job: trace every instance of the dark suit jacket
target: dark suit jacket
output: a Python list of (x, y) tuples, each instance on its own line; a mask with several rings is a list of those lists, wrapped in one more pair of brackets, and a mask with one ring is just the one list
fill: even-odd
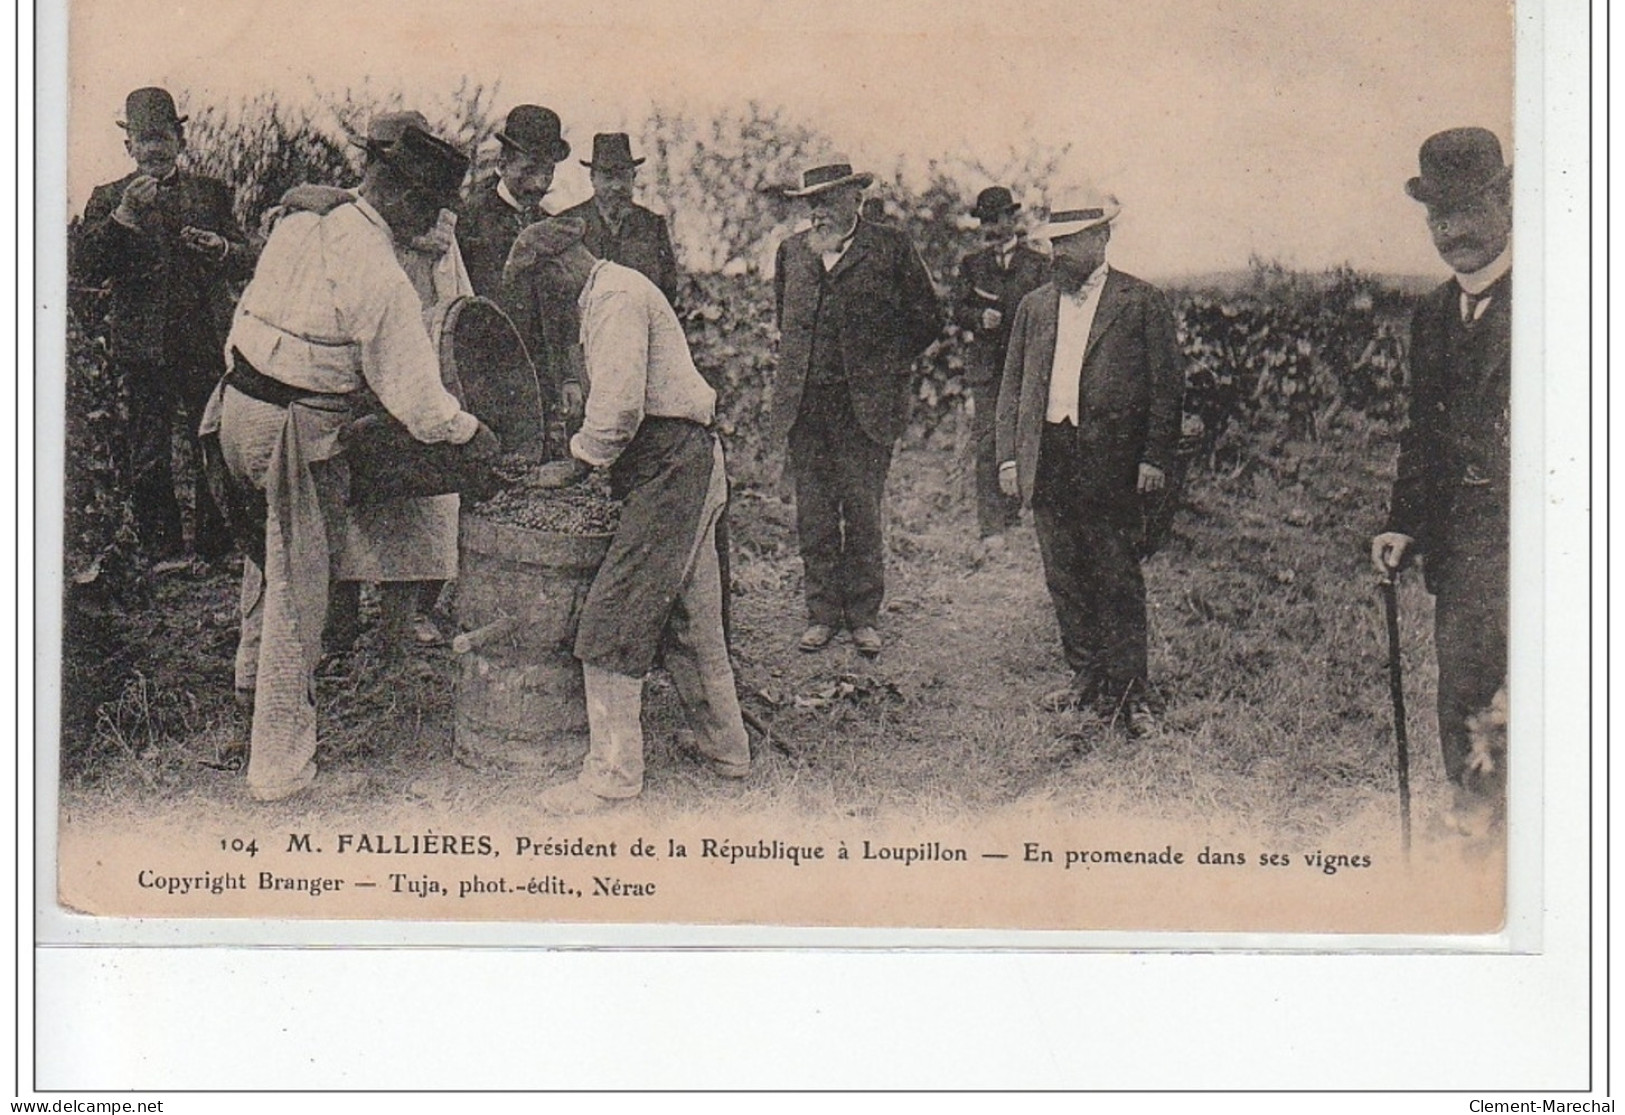
[[(1177, 342), (1173, 315), (1166, 297), (1152, 285), (1112, 268), (1105, 279), (1085, 352), (1080, 380), (1079, 443), (1087, 489), (1078, 495), (1085, 502), (1121, 506), (1137, 499), (1138, 465), (1145, 462), (1171, 473), (1177, 450), (1184, 382), (1183, 361)], [(1026, 297), (1017, 310), (1006, 357), (997, 411), (997, 459), (1016, 461), (1023, 502), (1031, 503), (1055, 353), (1060, 293), (1050, 282)]]
[(574, 338), (556, 339), (550, 335), (555, 318), (546, 306), (540, 286), (526, 279), (511, 288), (503, 280), (504, 264), (520, 232), (530, 224), (550, 216), (540, 207), (527, 213), (514, 209), (497, 191), (498, 177), (492, 175), (473, 186), (459, 214), (457, 237), (465, 265), (476, 294), (496, 302), (511, 319), (537, 371), (539, 383), (550, 405), (556, 403)]
[(524, 214), (510, 206), (497, 192), (498, 178), (493, 176), (481, 180), (472, 187), (459, 213), (457, 237), (475, 294), (500, 302), (503, 266), (518, 234), (529, 224), (546, 217), (545, 211)]
[(1386, 529), (1413, 536), (1417, 555), (1427, 554), (1427, 584), (1434, 592), (1454, 572), (1453, 556), (1465, 540), (1461, 532), (1497, 532), (1503, 545), (1509, 516), (1510, 451), (1510, 332), (1512, 285), (1510, 273), (1489, 288), (1490, 302), (1471, 329), (1460, 322), (1460, 288), (1453, 279), (1427, 295), (1413, 317), (1409, 355), (1410, 393), (1408, 427), (1402, 435), (1398, 470)]
[[(231, 191), (218, 180), (178, 170), (160, 185), (153, 218), (139, 229), (126, 228), (111, 216), (137, 172), (96, 188), (89, 199), (72, 255), (76, 281), (88, 286), (109, 286), (108, 339), (110, 352), (118, 360), (188, 366), (203, 365), (223, 371), (223, 347), (238, 293), (235, 284), (251, 277), (256, 256), (233, 215)], [(229, 242), (225, 254), (198, 251), (183, 244), (180, 231), (186, 225), (218, 233)]]
[[(975, 337), (969, 347), (965, 381), (977, 386), (996, 384), (1002, 375), (1004, 358), (1016, 310), (1025, 296), (1049, 280), (1050, 263), (1046, 256), (1023, 244), (1017, 244), (1007, 269), (999, 268), (996, 248), (989, 247), (967, 254), (961, 262), (956, 286), (954, 314), (956, 323)], [(1003, 318), (999, 328), (984, 331), (981, 322), (982, 312), (987, 309), (1001, 310)]]
[(640, 271), (658, 287), (669, 302), (675, 305), (679, 277), (673, 246), (665, 218), (643, 207), (633, 205), (623, 220), (618, 234), (612, 232), (599, 211), (594, 198), (589, 199), (564, 211), (560, 216), (581, 220), (585, 223), (584, 244), (597, 258), (609, 260)]
[(822, 259), (809, 245), (806, 231), (783, 240), (777, 252), (775, 278), (777, 318), (781, 337), (769, 432), (770, 444), (785, 444), (798, 415), (809, 364), (817, 314), (833, 314), (840, 332), (841, 352), (855, 414), (867, 437), (888, 446), (900, 436), (907, 420), (911, 364), (940, 334), (942, 322), (931, 278), (906, 232), (860, 220), (852, 241), (825, 284)]

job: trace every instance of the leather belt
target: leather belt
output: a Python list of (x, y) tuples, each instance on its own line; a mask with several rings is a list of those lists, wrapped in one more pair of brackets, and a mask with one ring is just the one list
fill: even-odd
[(225, 378), (225, 383), (248, 397), (277, 407), (286, 408), (299, 401), (313, 399), (348, 399), (353, 393), (336, 393), (320, 392), (289, 385), (265, 375), (248, 362), (238, 349), (234, 347), (231, 351), (232, 365)]

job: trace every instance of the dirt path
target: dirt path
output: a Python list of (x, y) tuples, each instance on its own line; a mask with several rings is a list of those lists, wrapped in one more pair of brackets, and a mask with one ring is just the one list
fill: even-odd
[[(901, 812), (945, 816), (1034, 803), (1081, 814), (1105, 810), (1140, 817), (1235, 819), (1297, 832), (1325, 831), (1368, 811), (1391, 812), (1393, 777), (1380, 639), (1359, 546), (1379, 505), (1386, 449), (1324, 450), (1294, 468), (1197, 483), (1173, 541), (1149, 565), (1153, 674), (1170, 698), (1163, 725), (1143, 741), (1127, 741), (1084, 719), (1038, 712), (1036, 698), (1066, 678), (1030, 525), (1014, 530), (1004, 554), (979, 562), (962, 468), (948, 449), (900, 454), (890, 487), (885, 652), (865, 660), (844, 639), (817, 656), (793, 649), (804, 621), (790, 505), (758, 491), (741, 492), (734, 509), (737, 658), (746, 706), (773, 726), (758, 772), (742, 786), (720, 786), (670, 747), (678, 711), (668, 685), (657, 675), (647, 701), (650, 776), (642, 807), (652, 815), (721, 809), (854, 817)], [(102, 739), (91, 777), (69, 778), (63, 790), (64, 816), (77, 825), (192, 814), (281, 820), (315, 813), (352, 821), (524, 814), (549, 772), (518, 775), (470, 771), (451, 758), (452, 659), (443, 648), (426, 653), (404, 674), (323, 683), (323, 752), (329, 767), (367, 772), (367, 788), (344, 801), (257, 806), (242, 791), (240, 776), (201, 767), (236, 730), (229, 713), (232, 583), (222, 575), (202, 582), (170, 581), (135, 656), (148, 680), (147, 722), (126, 714), (120, 742)], [(1405, 598), (1419, 797), (1426, 803), (1438, 788), (1430, 729), (1426, 597), (1410, 585)]]

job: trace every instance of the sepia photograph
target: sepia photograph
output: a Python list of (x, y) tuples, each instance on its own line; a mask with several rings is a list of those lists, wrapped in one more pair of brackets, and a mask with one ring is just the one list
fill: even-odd
[(1495, 936), (1508, 922), (1509, 859), (1540, 836), (1540, 720), (1520, 715), (1512, 604), (1542, 592), (1509, 558), (1541, 530), (1514, 506), (1515, 476), (1541, 476), (1543, 445), (1519, 419), (1543, 355), (1514, 341), (1514, 137), (1514, 10), (1485, 0), (1264, 3), (673, 4), (634, 19), (597, 4), (170, 4), (76, 0), (68, 14), (67, 199), (64, 257), (59, 738), (55, 746), (57, 903), (68, 916)]

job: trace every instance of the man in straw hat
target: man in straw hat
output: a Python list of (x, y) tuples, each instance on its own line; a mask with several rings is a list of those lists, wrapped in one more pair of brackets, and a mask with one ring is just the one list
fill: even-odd
[(1482, 832), (1504, 820), (1505, 754), (1474, 745), (1472, 725), (1504, 697), (1507, 670), (1510, 447), (1511, 171), (1493, 132), (1468, 126), (1433, 134), (1419, 148), (1419, 175), (1406, 182), (1406, 193), (1424, 206), (1434, 246), (1455, 275), (1425, 298), (1415, 313), (1411, 329), (1409, 424), (1401, 439), (1398, 469), (1386, 528), (1372, 540), (1372, 560), (1387, 577), (1422, 555), (1426, 587), (1435, 595), (1435, 642), (1438, 661), (1437, 712), (1444, 767), (1456, 796), (1449, 822), (1470, 835)]
[(808, 623), (799, 645), (807, 653), (823, 650), (838, 630), (848, 628), (860, 653), (878, 655), (883, 643), (877, 627), (884, 586), (882, 507), (892, 448), (907, 422), (911, 364), (941, 332), (941, 317), (930, 277), (906, 232), (860, 219), (861, 194), (874, 180), (842, 160), (806, 169), (799, 187), (784, 192), (808, 204), (813, 227), (788, 238), (778, 248), (775, 269), (776, 308), (781, 337), (768, 444), (785, 445), (796, 492), (798, 537), (804, 565)]
[(722, 591), (714, 529), (728, 497), (722, 447), (712, 430), (716, 395), (694, 366), (681, 325), (669, 303), (643, 274), (594, 255), (581, 243), (582, 223), (561, 217), (524, 230), (510, 255), (508, 275), (530, 274), (532, 284), (551, 293), (546, 304), (573, 308), (559, 324), (578, 327), (587, 384), (583, 425), (570, 441), (571, 459), (544, 466), (541, 486), (561, 486), (582, 480), (591, 469), (607, 469), (612, 492), (623, 501), (618, 528), (582, 607), (574, 650), (582, 662), (591, 743), (579, 777), (545, 792), (539, 804), (550, 813), (593, 813), (641, 794), (645, 777), (641, 718), (642, 683), (660, 651), (694, 731), (692, 738), (700, 760), (720, 778), (745, 778), (752, 763), (722, 626)]
[(1106, 251), (1119, 205), (1109, 197), (1088, 193), (1053, 208), (1043, 232), (1053, 246), (1053, 279), (1021, 301), (1012, 327), (998, 404), (997, 437), (1001, 488), (1032, 506), (1045, 572), (1072, 681), (1043, 700), (1052, 709), (1093, 706), (1109, 724), (1136, 736), (1146, 727), (1147, 629), (1145, 589), (1136, 549), (1141, 493), (1161, 490), (1173, 465), (1179, 431), (1183, 376), (1172, 311), (1163, 293), (1139, 279), (1107, 266)]
[(244, 566), (242, 633), (236, 663), (238, 689), (254, 693), (247, 787), (259, 801), (285, 798), (310, 786), (315, 778), (316, 717), (314, 683), (333, 565), (331, 548), (343, 536), (347, 481), (339, 435), (353, 415), (353, 397), (364, 385), (419, 441), (466, 445), (470, 454), (491, 460), (500, 449), (493, 434), (442, 386), (439, 362), (424, 325), (420, 297), (395, 256), (395, 245), (429, 233), (443, 208), (454, 204), (468, 159), (452, 146), (412, 123), (391, 144), (371, 144), (364, 179), (353, 198), (322, 210), (294, 208), (275, 223), (227, 338), (231, 366), (205, 417), (204, 434), (218, 433), (220, 452), (243, 508), (260, 499), (261, 516), (237, 519), (250, 559)]
[(601, 133), (594, 136), (592, 159), (580, 161), (589, 169), (594, 192), (590, 198), (560, 214), (584, 223), (583, 243), (593, 255), (634, 269), (645, 275), (673, 305), (677, 300), (679, 276), (673, 246), (665, 218), (632, 202), (637, 170), (646, 160), (633, 157), (627, 133)]
[[(184, 121), (167, 90), (148, 87), (131, 92), (125, 102), (125, 145), (137, 168), (120, 180), (97, 187), (88, 201), (73, 257), (75, 280), (87, 286), (110, 286), (107, 338), (111, 360), (127, 392), (130, 409), (132, 499), (144, 548), (159, 561), (178, 560), (183, 549), (181, 511), (172, 476), (171, 451), (175, 411), (180, 408), (195, 451), (199, 419), (221, 372), (221, 351), (235, 296), (234, 284), (248, 278), (255, 259), (233, 214), (231, 193), (221, 181), (179, 170), (177, 161), (185, 146)], [(223, 558), (229, 552), (230, 536), (203, 483), (192, 485), (196, 494), (194, 551), (205, 560)]]
[(981, 191), (970, 214), (979, 224), (983, 246), (965, 256), (960, 263), (955, 298), (955, 320), (971, 336), (965, 376), (973, 400), (976, 502), (979, 533), (989, 551), (1003, 543), (1003, 531), (1019, 521), (1020, 500), (1004, 495), (999, 486), (995, 426), (998, 393), (1014, 312), (1024, 297), (1049, 279), (1049, 260), (1024, 243), (1016, 222), (1020, 206), (1006, 187), (992, 186)]

